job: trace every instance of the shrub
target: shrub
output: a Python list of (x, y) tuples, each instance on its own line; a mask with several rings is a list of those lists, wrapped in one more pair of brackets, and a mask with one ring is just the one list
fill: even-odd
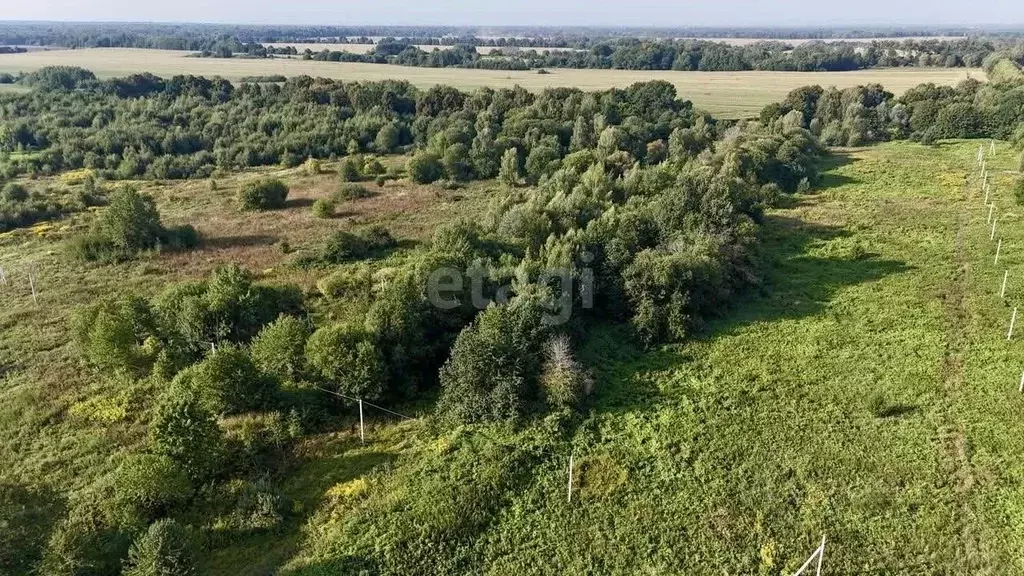
[(150, 425), (149, 436), (150, 445), (154, 453), (166, 456), (175, 461), (193, 482), (202, 482), (216, 474), (222, 459), (223, 438), (222, 433), (212, 413), (204, 407), (199, 398), (195, 394), (171, 392), (160, 404)]
[(454, 181), (462, 181), (470, 179), (472, 175), (472, 165), (470, 160), (468, 147), (465, 144), (457, 143), (448, 147), (445, 151), (442, 161), (444, 171), (448, 178)]
[(93, 305), (78, 309), (73, 312), (71, 322), (71, 335), (82, 356), (91, 365), (102, 370), (138, 369), (143, 356), (139, 348), (140, 343), (155, 333), (155, 320), (149, 305), (144, 299), (131, 295), (126, 295), (119, 298), (105, 299)]
[(50, 489), (42, 489), (11, 482), (0, 481), (0, 542), (0, 574), (33, 574), (40, 560), (48, 538), (58, 515), (63, 513), (55, 494)]
[(546, 342), (546, 357), (542, 369), (539, 382), (542, 395), (548, 404), (553, 407), (574, 407), (579, 404), (590, 385), (589, 380), (582, 368), (573, 356), (569, 338), (565, 335), (559, 335)]
[(113, 249), (122, 254), (132, 254), (154, 247), (163, 231), (160, 221), (159, 214), (151, 197), (142, 195), (132, 187), (124, 186), (111, 194), (109, 205), (98, 220), (95, 232), (109, 243)]
[(441, 394), (437, 409), (444, 419), (453, 423), (462, 423), (489, 420), (515, 419), (524, 411), (526, 403), (535, 397), (537, 376), (540, 370), (540, 347), (546, 331), (541, 322), (541, 309), (535, 301), (524, 297), (518, 297), (506, 306), (492, 306), (479, 314), (472, 325), (464, 329), (458, 336), (447, 361), (440, 371)]
[(303, 168), (306, 174), (311, 176), (318, 175), (322, 173), (322, 168), (320, 160), (313, 157), (309, 157), (303, 164)]
[(332, 199), (337, 202), (341, 202), (371, 197), (373, 194), (365, 186), (354, 183), (342, 183), (336, 192), (332, 195)]
[(427, 151), (416, 153), (407, 163), (407, 170), (412, 181), (421, 184), (426, 184), (431, 183), (441, 178), (444, 174), (444, 168), (439, 157), (435, 153)]
[(359, 182), (362, 178), (362, 167), (360, 159), (350, 156), (341, 161), (339, 168), (339, 176), (342, 182)]
[(241, 187), (238, 193), (238, 199), (240, 206), (243, 210), (266, 210), (284, 208), (289, 191), (288, 187), (278, 179), (261, 179), (247, 183)]
[(397, 246), (397, 242), (388, 230), (382, 226), (377, 225), (369, 228), (361, 233), (366, 242), (368, 250), (372, 251), (389, 249)]
[(241, 480), (232, 480), (217, 490), (216, 497), (221, 512), (214, 521), (213, 526), (215, 533), (222, 532), (251, 533), (272, 530), (281, 526), (287, 510), (287, 502), (266, 480), (252, 482)]
[(375, 138), (374, 144), (377, 151), (387, 154), (393, 151), (400, 143), (401, 132), (400, 127), (396, 123), (392, 122), (381, 127)]
[(129, 456), (114, 473), (112, 482), (113, 496), (107, 503), (111, 512), (111, 517), (116, 518), (120, 525), (130, 525), (141, 521), (143, 525), (168, 513), (190, 496), (192, 491), (189, 479), (175, 461), (164, 455), (147, 454)]
[(172, 385), (184, 392), (194, 392), (201, 398), (205, 407), (215, 414), (232, 414), (265, 408), (274, 402), (278, 388), (278, 382), (272, 377), (262, 372), (254, 363), (247, 350), (235, 345), (227, 344), (219, 347), (202, 362), (183, 371), (176, 376)]
[(360, 327), (346, 324), (336, 324), (318, 329), (309, 339), (306, 346), (306, 358), (310, 367), (320, 377), (333, 385), (339, 392), (348, 396), (370, 400), (378, 399), (383, 390), (384, 370), (381, 355), (367, 332)]
[(286, 463), (287, 457), (286, 448), (289, 442), (298, 435), (297, 428), (278, 412), (269, 413), (252, 413), (229, 418), (224, 421), (227, 452), (230, 462), (230, 468), (236, 472), (253, 473), (264, 473), (275, 471)]
[(325, 297), (334, 299), (347, 298), (370, 298), (373, 280), (370, 270), (364, 266), (354, 270), (338, 270), (321, 279), (317, 284), (318, 289)]
[(172, 519), (165, 519), (153, 523), (146, 532), (133, 542), (123, 574), (125, 576), (193, 576), (199, 574), (198, 557), (192, 539), (185, 528)]
[(367, 176), (378, 176), (386, 173), (386, 169), (382, 163), (376, 158), (371, 156), (366, 159), (363, 166), (362, 173)]
[(306, 323), (292, 316), (283, 315), (262, 329), (253, 341), (250, 348), (252, 359), (259, 369), (284, 381), (293, 381), (299, 379), (304, 372), (304, 351), (309, 332)]
[(548, 175), (557, 169), (558, 161), (560, 157), (557, 150), (549, 146), (537, 146), (531, 150), (527, 157), (525, 165), (527, 178), (531, 183), (536, 184), (543, 176)]
[(249, 341), (262, 327), (282, 314), (296, 314), (302, 309), (302, 296), (296, 287), (273, 287), (256, 284), (251, 273), (235, 264), (215, 269), (208, 281), (183, 283), (169, 286), (154, 301), (153, 306), (162, 336), (195, 356), (209, 349), (211, 342), (226, 342), (243, 343)]
[(361, 237), (346, 231), (336, 231), (329, 236), (321, 248), (319, 258), (322, 263), (336, 264), (365, 258), (369, 249), (365, 239)]
[(23, 185), (13, 182), (9, 182), (3, 186), (2, 191), (0, 191), (0, 200), (11, 202), (20, 202), (26, 200), (29, 196), (27, 189)]
[(318, 218), (328, 219), (333, 217), (335, 214), (336, 204), (334, 200), (329, 198), (320, 198), (314, 202), (312, 209), (313, 215)]
[(131, 541), (129, 535), (113, 528), (106, 523), (100, 510), (91, 504), (75, 506), (65, 519), (60, 522), (54, 530), (48, 542), (39, 573), (55, 576), (103, 576), (120, 573), (122, 561), (128, 554)]

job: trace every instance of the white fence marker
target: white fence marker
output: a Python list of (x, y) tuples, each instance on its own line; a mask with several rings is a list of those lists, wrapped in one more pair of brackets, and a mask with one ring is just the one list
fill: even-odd
[(36, 306), (38, 304), (37, 294), (34, 282), (35, 275), (34, 271), (29, 271), (29, 278), (30, 286), (32, 294), (33, 302)]
[(990, 153), (993, 154), (994, 154), (995, 150), (995, 147), (994, 140), (991, 140), (990, 143)]
[(363, 407), (363, 403), (360, 398), (358, 401), (359, 408), (360, 426), (360, 435), (361, 443), (365, 443), (364, 428)]
[(1008, 276), (1008, 270), (1005, 270), (1000, 293), (1000, 299), (1005, 298), (1005, 294)]
[(1015, 307), (1012, 313), (1011, 320), (1007, 336), (1007, 341), (1011, 340), (1017, 314), (1017, 308)]
[(1024, 373), (1022, 373), (1020, 382), (1019, 389), (1018, 388), (1019, 393), (1024, 393)]
[(996, 227), (996, 220), (994, 217), (991, 223), (991, 225), (990, 240), (993, 240)]
[(0, 283), (1, 283), (5, 286), (9, 285), (8, 284), (6, 276), (2, 267), (0, 267)]
[(572, 488), (573, 460), (573, 456), (571, 453), (570, 455), (568, 473), (568, 502), (571, 503), (572, 495)]
[(825, 546), (825, 536), (823, 535), (821, 543), (819, 546), (793, 576), (800, 576), (810, 565), (817, 557), (817, 563), (815, 572), (816, 576), (820, 576)]
[(997, 265), (1000, 253), (1001, 247), (1001, 239), (999, 239), (997, 246), (997, 250), (995, 254), (994, 265)]
[(995, 203), (989, 204), (987, 202), (987, 197), (986, 199), (986, 203), (988, 206), (989, 210), (987, 220), (987, 224), (992, 222), (993, 212), (995, 207)]

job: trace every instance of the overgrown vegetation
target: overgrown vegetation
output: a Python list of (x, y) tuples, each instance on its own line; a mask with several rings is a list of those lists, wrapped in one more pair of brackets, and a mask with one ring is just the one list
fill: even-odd
[[(0, 482), (0, 506), (13, 520), (0, 526), (0, 542), (25, 551), (0, 560), (17, 572), (127, 574), (200, 573), (208, 561), (252, 568), (253, 558), (217, 558), (220, 551), (244, 549), (255, 558), (281, 541), (280, 556), (261, 567), (286, 574), (540, 572), (700, 572), (711, 557), (746, 573), (790, 572), (826, 523), (836, 531), (838, 565), (879, 571), (907, 551), (953, 573), (974, 573), (991, 564), (946, 551), (961, 533), (952, 518), (975, 498), (933, 461), (935, 430), (956, 430), (955, 411), (938, 404), (917, 419), (915, 405), (942, 401), (948, 315), (932, 301), (937, 286), (957, 291), (948, 253), (930, 262), (951, 225), (975, 144), (936, 149), (907, 144), (887, 147), (926, 195), (861, 182), (882, 171), (875, 161), (862, 171), (827, 157), (814, 134), (840, 121), (831, 113), (847, 104), (839, 130), (860, 134), (861, 109), (890, 110), (884, 89), (798, 91), (758, 122), (727, 124), (695, 111), (664, 81), (595, 93), (561, 89), (534, 95), (518, 90), (463, 92), (443, 86), (421, 93), (397, 82), (365, 85), (301, 80), (255, 89), (182, 78), (129, 97), (109, 97), (85, 74), (71, 74), (76, 91), (54, 88), (20, 104), (60, 101), (104, 108), (130, 98), (139, 114), (158, 104), (177, 110), (177, 135), (214, 110), (227, 120), (213, 146), (224, 152), (240, 136), (247, 154), (261, 147), (303, 179), (340, 185), (330, 199), (348, 202), (369, 195), (359, 180), (386, 172), (362, 152), (415, 148), (406, 166), (413, 183), (499, 179), (472, 192), (490, 197), (488, 210), (458, 218), (460, 193), (403, 184), (446, 204), (430, 240), (410, 241), (368, 215), (348, 222), (304, 220), (324, 227), (281, 264), (283, 283), (236, 264), (217, 267), (205, 280), (166, 281), (167, 271), (147, 262), (128, 270), (149, 292), (102, 296), (71, 314), (71, 337), (81, 365), (46, 349), (97, 386), (72, 393), (26, 428), (37, 435), (87, 416), (101, 421), (107, 459), (90, 458), (87, 446), (67, 456), (92, 471), (61, 503), (25, 482)], [(117, 261), (171, 243), (153, 199), (126, 186), (113, 193), (90, 235), (99, 261)], [(287, 207), (288, 183), (260, 178), (222, 195), (233, 218), (287, 217), (237, 211)], [(395, 427), (370, 421), (370, 444), (359, 443), (353, 409), (360, 400), (427, 416)], [(30, 389), (18, 363), (2, 360), (16, 399)], [(574, 501), (565, 503), (565, 466), (573, 455)], [(891, 114), (864, 129), (867, 139), (892, 128)], [(35, 446), (22, 439), (2, 453), (24, 458)], [(307, 161), (343, 150), (347, 157), (326, 167)], [(42, 156), (74, 142), (68, 129), (61, 142), (31, 152)], [(881, 333), (912, 352), (895, 360)], [(75, 137), (97, 139), (104, 128), (88, 124)], [(866, 493), (849, 496), (850, 478), (858, 478)], [(173, 146), (150, 160), (183, 158)], [(0, 422), (22, 421), (6, 403)], [(984, 529), (1006, 520), (986, 510)], [(857, 327), (838, 330), (852, 309)], [(26, 194), (12, 187), (4, 196), (22, 202)], [(124, 274), (121, 263), (96, 273)], [(922, 517), (933, 532), (915, 533)]]

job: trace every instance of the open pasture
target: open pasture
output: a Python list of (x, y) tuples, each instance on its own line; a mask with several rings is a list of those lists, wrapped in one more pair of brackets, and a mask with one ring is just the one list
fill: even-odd
[(985, 79), (981, 69), (936, 68), (871, 69), (848, 72), (708, 72), (553, 69), (550, 74), (540, 75), (533, 71), (501, 71), (451, 68), (424, 68), (377, 64), (320, 62), (286, 58), (264, 59), (222, 59), (189, 57), (185, 52), (115, 48), (110, 49), (60, 50), (0, 55), (0, 72), (30, 72), (45, 66), (70, 65), (88, 68), (101, 77), (115, 77), (144, 72), (165, 76), (188, 74), (223, 77), (236, 81), (243, 77), (278, 74), (289, 76), (306, 75), (356, 81), (403, 79), (421, 87), (444, 83), (467, 91), (484, 86), (495, 88), (519, 86), (536, 92), (548, 87), (571, 86), (586, 90), (601, 90), (613, 87), (626, 87), (636, 82), (659, 79), (673, 82), (680, 95), (693, 101), (695, 105), (723, 118), (754, 117), (765, 104), (781, 100), (792, 89), (809, 84), (834, 85), (841, 88), (869, 83), (880, 83), (897, 95), (918, 84), (929, 82), (952, 85), (968, 77)]

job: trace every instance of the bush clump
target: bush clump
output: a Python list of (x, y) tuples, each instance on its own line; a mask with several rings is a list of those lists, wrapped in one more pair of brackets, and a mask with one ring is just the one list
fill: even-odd
[(247, 183), (241, 187), (238, 193), (238, 200), (242, 210), (267, 210), (284, 208), (290, 188), (278, 179), (261, 179)]
[(171, 387), (178, 389), (183, 393), (194, 393), (201, 399), (205, 407), (214, 414), (233, 414), (266, 408), (275, 401), (279, 386), (277, 380), (261, 371), (253, 361), (247, 350), (236, 345), (226, 344), (219, 347), (203, 361), (184, 370), (175, 377)]
[(516, 419), (525, 409), (526, 403), (536, 397), (536, 388), (542, 360), (541, 347), (547, 329), (542, 324), (542, 311), (537, 302), (530, 298), (518, 297), (507, 306), (492, 306), (479, 314), (472, 325), (461, 331), (453, 346), (448, 360), (441, 369), (440, 378), (442, 389), (438, 410), (444, 419), (453, 423)]
[(387, 229), (380, 226), (374, 226), (357, 234), (345, 231), (336, 231), (328, 237), (320, 250), (316, 260), (324, 264), (338, 264), (360, 260), (366, 258), (375, 253), (397, 246), (397, 242)]
[(352, 182), (343, 182), (332, 196), (332, 200), (336, 202), (343, 202), (371, 197), (374, 194), (364, 186), (360, 184)]
[(350, 156), (342, 160), (339, 166), (339, 176), (342, 182), (357, 182), (363, 179), (361, 160), (354, 156)]
[(381, 356), (369, 333), (360, 327), (349, 324), (335, 324), (318, 329), (309, 339), (306, 346), (306, 359), (311, 369), (322, 379), (332, 384), (338, 392), (350, 397), (372, 400), (379, 398), (384, 389), (384, 368)]
[(154, 453), (165, 456), (175, 461), (193, 482), (202, 482), (217, 474), (223, 455), (223, 435), (212, 413), (205, 406), (197, 395), (188, 393), (176, 393), (172, 391), (160, 404), (150, 425), (149, 436), (150, 447)]
[(144, 534), (134, 541), (129, 551), (123, 576), (194, 576), (199, 574), (198, 557), (193, 541), (185, 527), (172, 519), (163, 519), (152, 524)]
[(443, 177), (446, 172), (439, 156), (432, 152), (424, 151), (416, 154), (407, 162), (407, 172), (414, 183), (425, 184), (431, 183)]
[(188, 477), (175, 461), (165, 455), (149, 454), (139, 454), (128, 457), (114, 473), (112, 483), (113, 497), (105, 502), (110, 508), (110, 515), (120, 525), (129, 525), (140, 522), (145, 524), (170, 512), (189, 497), (193, 491)]
[(6, 183), (0, 192), (0, 200), (8, 202), (21, 202), (27, 199), (29, 196), (28, 190), (21, 184), (13, 182)]
[(327, 219), (334, 217), (336, 208), (336, 204), (334, 200), (330, 198), (320, 198), (315, 201), (312, 207), (313, 215), (318, 218)]
[(250, 350), (253, 361), (260, 370), (284, 381), (294, 381), (300, 379), (305, 370), (304, 350), (309, 334), (307, 323), (293, 316), (282, 315), (278, 319), (264, 327), (252, 342)]
[(166, 247), (173, 249), (185, 249), (195, 247), (199, 242), (199, 234), (191, 225), (168, 229), (161, 225), (159, 213), (152, 198), (141, 194), (132, 187), (124, 186), (111, 194), (109, 204), (90, 232), (73, 240), (71, 247), (72, 253), (84, 260), (116, 261), (130, 259), (144, 251)]

